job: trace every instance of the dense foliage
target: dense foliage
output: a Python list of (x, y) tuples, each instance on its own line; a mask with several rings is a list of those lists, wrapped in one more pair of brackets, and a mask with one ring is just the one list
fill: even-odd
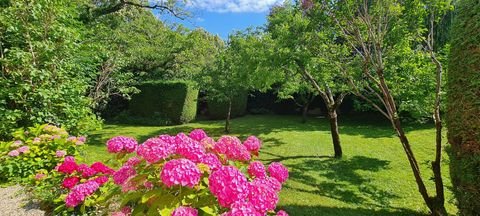
[(198, 89), (193, 82), (179, 81), (172, 81), (168, 82), (145, 82), (137, 86), (142, 91), (133, 97), (129, 105), (129, 114), (142, 117), (149, 118), (159, 117), (160, 119), (164, 119), (168, 122), (178, 124), (190, 122), (195, 119), (197, 110)]
[(458, 204), (461, 215), (476, 215), (480, 214), (480, 203), (478, 197), (480, 197), (480, 117), (480, 99), (479, 95), (480, 89), (480, 2), (471, 0), (459, 1), (456, 6), (455, 17), (452, 28), (451, 43), (451, 50), (449, 62), (447, 105), (448, 140), (451, 145), (451, 175), (458, 201)]
[[(0, 180), (6, 180), (10, 181), (15, 180), (27, 180), (34, 176), (36, 178), (43, 178), (42, 176), (54, 168), (58, 163), (62, 162), (65, 155), (70, 155), (74, 156), (79, 154), (79, 150), (86, 140), (84, 136), (78, 137), (70, 136), (64, 129), (51, 125), (45, 124), (25, 129), (20, 129), (12, 133), (13, 141), (5, 142), (0, 142)], [(37, 174), (41, 176), (35, 176)]]
[[(228, 102), (224, 101), (220, 101), (213, 99), (208, 99), (207, 102), (208, 113), (208, 117), (212, 119), (225, 119), (227, 115), (228, 109), (229, 111), (229, 106)], [(230, 114), (232, 118), (241, 116), (245, 115), (247, 106), (248, 94), (246, 91), (242, 91), (237, 93), (233, 98), (231, 105), (231, 112)]]

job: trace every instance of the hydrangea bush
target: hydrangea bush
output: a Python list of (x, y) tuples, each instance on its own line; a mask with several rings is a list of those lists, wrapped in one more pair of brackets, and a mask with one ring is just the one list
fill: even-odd
[(54, 168), (57, 164), (61, 163), (66, 155), (74, 156), (78, 154), (79, 149), (86, 141), (85, 137), (76, 137), (70, 136), (64, 129), (51, 125), (46, 124), (33, 127), (30, 127), (26, 130), (20, 129), (11, 134), (14, 140), (0, 143), (0, 179), (9, 181), (21, 179), (25, 180), (32, 176), (39, 178)]
[(69, 193), (64, 197), (66, 208), (81, 208), (95, 196), (96, 191), (102, 190), (104, 184), (114, 184), (117, 188), (112, 188), (108, 194), (100, 199), (121, 203), (119, 209), (112, 215), (162, 215), (185, 216), (207, 215), (240, 216), (288, 215), (283, 211), (277, 211), (276, 207), (279, 200), (279, 193), (288, 176), (288, 169), (279, 163), (272, 163), (266, 167), (260, 162), (256, 160), (261, 146), (261, 141), (252, 135), (242, 143), (236, 136), (222, 136), (216, 141), (200, 129), (195, 129), (188, 135), (181, 133), (174, 136), (162, 135), (148, 139), (143, 143), (139, 144), (132, 138), (122, 136), (113, 138), (107, 141), (108, 152), (115, 154), (115, 158), (123, 163), (114, 173), (109, 168), (102, 166), (106, 171), (96, 169), (93, 175), (88, 171), (80, 171), (80, 165), (66, 160), (56, 169), (66, 175), (63, 186), (70, 189)]

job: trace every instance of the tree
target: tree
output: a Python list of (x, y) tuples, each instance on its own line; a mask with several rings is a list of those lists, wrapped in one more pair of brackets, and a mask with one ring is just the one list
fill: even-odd
[(451, 35), (451, 49), (448, 68), (447, 95), (447, 109), (446, 118), (448, 129), (448, 140), (451, 146), (451, 161), (450, 168), (452, 181), (457, 199), (460, 215), (480, 215), (480, 174), (479, 170), (480, 164), (480, 82), (480, 18), (480, 2), (473, 0), (465, 0), (463, 1), (457, 1)]
[(297, 76), (296, 78), (290, 78), (294, 81), (287, 81), (290, 85), (294, 85), (296, 90), (291, 92), (293, 93), (301, 91), (305, 84), (311, 86), (307, 89), (314, 89), (315, 93), (321, 96), (327, 107), (327, 116), (330, 122), (330, 126), (335, 155), (335, 157), (342, 157), (342, 151), (338, 127), (337, 109), (341, 104), (344, 98), (348, 93), (348, 89), (340, 75), (340, 61), (345, 54), (346, 49), (344, 45), (338, 42), (331, 25), (325, 22), (329, 21), (317, 11), (309, 11), (312, 16), (307, 15), (300, 5), (293, 6), (287, 3), (283, 6), (274, 8), (269, 16), (268, 21), (267, 32), (271, 35), (276, 51), (273, 58), (278, 60), (272, 61), (272, 67), (280, 69), (290, 77)]
[[(432, 90), (427, 92), (436, 92), (435, 109), (435, 114), (438, 114), (441, 81), (438, 77), (442, 72), (434, 55), (433, 42), (433, 31), (428, 31), (424, 21), (429, 20), (429, 29), (433, 29), (436, 18), (429, 19), (424, 16), (432, 12), (441, 17), (445, 10), (434, 11), (432, 7), (438, 5), (448, 5), (449, 1), (437, 1), (433, 2), (411, 1), (402, 2), (393, 0), (372, 2), (366, 1), (345, 1), (341, 2), (327, 1), (322, 1), (322, 8), (329, 13), (339, 27), (344, 38), (360, 62), (362, 69), (356, 78), (348, 78), (355, 94), (371, 103), (376, 109), (389, 119), (403, 147), (415, 178), (420, 194), (433, 215), (447, 215), (444, 205), (443, 188), (443, 183), (440, 171), (441, 147), (441, 140), (436, 142), (436, 156), (431, 169), (435, 172), (433, 177), (436, 187), (436, 196), (430, 196), (421, 175), (419, 165), (401, 123), (398, 106), (395, 95), (395, 90), (393, 81), (403, 77), (411, 66), (422, 62), (420, 57), (425, 56), (425, 51), (413, 48), (421, 45), (421, 41), (427, 41), (428, 51), (432, 60), (437, 64), (437, 78), (436, 85), (437, 91)], [(410, 54), (405, 56), (398, 56), (398, 52), (404, 54), (405, 52)], [(418, 56), (420, 61), (410, 58), (410, 56)], [(369, 95), (364, 94), (364, 88), (368, 89)], [(439, 120), (436, 116), (435, 120), (438, 125)], [(374, 100), (368, 97), (374, 95)], [(422, 36), (428, 39), (422, 40)], [(380, 104), (375, 103), (377, 100)]]

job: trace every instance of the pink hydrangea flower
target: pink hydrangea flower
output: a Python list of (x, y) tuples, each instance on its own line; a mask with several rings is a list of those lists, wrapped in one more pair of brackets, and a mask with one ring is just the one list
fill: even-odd
[(231, 210), (221, 215), (222, 216), (263, 216), (263, 215), (256, 211), (254, 207), (251, 203), (243, 202), (237, 202), (232, 205)]
[(8, 156), (12, 157), (16, 157), (19, 156), (20, 152), (16, 150), (13, 150), (9, 152), (8, 155)]
[(232, 166), (222, 166), (211, 174), (209, 177), (209, 188), (212, 193), (217, 199), (220, 205), (224, 207), (230, 207), (234, 203), (238, 201), (244, 201), (248, 193), (248, 183), (247, 179), (236, 167)]
[(32, 142), (34, 144), (39, 144), (41, 141), (41, 139), (37, 137), (35, 137)]
[(63, 163), (58, 167), (58, 172), (64, 173), (67, 174), (71, 174), (76, 171), (77, 171), (79, 167), (75, 161), (65, 159)]
[(201, 163), (208, 165), (208, 166), (211, 170), (215, 170), (221, 167), (222, 165), (222, 164), (216, 155), (211, 153), (207, 153), (209, 154), (204, 155), (201, 160)]
[(196, 130), (191, 131), (189, 135), (189, 137), (193, 139), (193, 140), (200, 141), (205, 138), (208, 137), (204, 130), (200, 129), (194, 129)]
[(266, 177), (266, 169), (264, 165), (259, 161), (253, 161), (255, 162), (251, 162), (248, 167), (248, 172), (251, 177), (259, 178), (263, 178)]
[(126, 206), (122, 208), (121, 211), (112, 213), (112, 215), (110, 216), (130, 216), (132, 211), (132, 209), (130, 207)]
[(136, 150), (138, 144), (136, 140), (134, 138), (123, 136), (116, 136), (118, 137), (114, 137), (107, 141), (107, 148), (110, 153), (118, 153), (124, 151), (130, 153)]
[(198, 210), (194, 208), (185, 206), (181, 206), (174, 210), (174, 211), (171, 216), (198, 216)]
[(68, 153), (64, 150), (57, 150), (56, 153), (56, 157), (63, 157)]
[(123, 165), (118, 171), (113, 174), (113, 179), (115, 184), (120, 185), (124, 184), (129, 178), (135, 175), (136, 175), (136, 171), (133, 167), (128, 165)]
[(95, 175), (98, 173), (93, 169), (88, 166), (89, 165), (84, 164), (80, 164), (78, 167), (77, 172), (78, 170), (81, 174), (82, 172), (82, 177), (85, 178), (87, 178)]
[(69, 136), (67, 139), (67, 141), (71, 142), (75, 142), (76, 141), (76, 137), (74, 136)]
[(35, 180), (42, 180), (46, 175), (42, 173), (38, 173), (34, 176)]
[(85, 136), (81, 136), (76, 139), (81, 142), (86, 142), (86, 137)]
[(282, 188), (282, 184), (275, 178), (271, 177), (266, 177), (265, 179), (272, 188), (273, 189), (278, 192), (280, 192), (281, 188)]
[(144, 187), (147, 189), (152, 189), (154, 187), (153, 183), (149, 181), (145, 181), (144, 183)]
[(20, 140), (18, 140), (14, 141), (11, 145), (11, 147), (16, 148), (22, 145), (24, 143)]
[(100, 176), (94, 179), (95, 183), (96, 182), (101, 186), (105, 184), (107, 181), (108, 183), (109, 178), (106, 176)]
[(65, 200), (66, 206), (69, 207), (74, 207), (78, 205), (83, 202), (86, 198), (92, 194), (98, 189), (100, 185), (97, 182), (93, 181), (87, 181), (86, 183), (80, 184), (75, 186), (67, 196)]
[(134, 166), (138, 165), (141, 161), (142, 160), (136, 157), (132, 157), (130, 158), (129, 158), (125, 164), (127, 165)]
[(233, 160), (248, 161), (251, 157), (250, 153), (237, 137), (231, 136), (222, 136), (217, 142), (214, 147), (214, 151), (219, 154), (224, 154), (226, 155), (228, 159)]
[(95, 162), (89, 167), (91, 168), (97, 173), (101, 173), (109, 175), (112, 175), (115, 171), (111, 168), (107, 166), (101, 162)]
[(77, 177), (68, 177), (64, 179), (62, 183), (62, 187), (69, 189), (71, 189), (81, 180)]
[(19, 148), (18, 147), (18, 151), (21, 153), (25, 153), (29, 151), (29, 147), (27, 146), (23, 146)]
[(285, 166), (278, 162), (274, 162), (270, 164), (268, 168), (268, 173), (269, 171), (270, 176), (276, 179), (281, 183), (283, 184), (288, 178), (289, 176), (288, 170)]
[(189, 187), (193, 187), (199, 183), (201, 175), (201, 173), (197, 166), (191, 161), (187, 159), (176, 159), (166, 162), (161, 172), (160, 177), (163, 183), (168, 187), (175, 185), (180, 185)]
[(73, 162), (75, 162), (75, 158), (72, 156), (66, 156), (64, 159), (64, 161)]
[(248, 150), (251, 152), (258, 153), (261, 147), (261, 142), (257, 137), (253, 136), (249, 136), (243, 143), (247, 149)]
[(278, 195), (276, 191), (272, 188), (267, 180), (261, 178), (257, 178), (249, 184), (248, 202), (252, 204), (257, 211), (263, 214), (265, 214), (267, 211), (274, 210), (278, 202)]
[(137, 154), (145, 159), (147, 162), (152, 163), (158, 162), (159, 160), (168, 158), (172, 153), (173, 155), (173, 148), (172, 144), (166, 142), (159, 138), (150, 138), (141, 145), (139, 146), (137, 150)]
[(122, 191), (123, 192), (133, 191), (138, 189), (137, 184), (135, 181), (131, 181), (131, 180), (133, 177), (133, 176), (129, 178), (121, 185)]
[(198, 142), (188, 137), (185, 134), (181, 133), (176, 136), (177, 145), (176, 149), (176, 153), (183, 156), (188, 159), (193, 161), (194, 162), (200, 162), (202, 158), (205, 154), (205, 150), (203, 146)]
[(277, 212), (276, 216), (289, 216), (288, 213), (282, 210), (281, 210)]

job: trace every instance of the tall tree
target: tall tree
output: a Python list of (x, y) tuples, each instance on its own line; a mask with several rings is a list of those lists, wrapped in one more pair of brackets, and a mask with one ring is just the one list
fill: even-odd
[[(437, 142), (435, 161), (432, 166), (436, 188), (436, 195), (430, 196), (421, 174), (419, 165), (406, 135), (402, 127), (397, 100), (401, 101), (401, 97), (395, 97), (395, 85), (393, 81), (403, 77), (411, 66), (422, 62), (410, 57), (417, 56), (421, 59), (425, 55), (423, 50), (413, 49), (421, 44), (423, 35), (429, 35), (427, 39), (429, 47), (430, 56), (434, 62), (436, 57), (432, 55), (433, 49), (432, 32), (428, 31), (424, 21), (429, 19), (425, 17), (425, 10), (434, 4), (449, 4), (448, 0), (425, 3), (421, 1), (398, 1), (394, 0), (382, 1), (351, 1), (339, 2), (333, 1), (322, 1), (324, 10), (328, 11), (339, 27), (344, 38), (351, 46), (362, 67), (359, 77), (354, 78), (350, 77), (349, 82), (354, 90), (355, 94), (369, 101), (380, 112), (389, 119), (403, 147), (415, 178), (420, 194), (433, 215), (447, 215), (444, 205), (443, 183), (440, 171), (441, 143)], [(439, 101), (439, 87), (442, 81), (437, 78), (437, 91), (431, 90), (430, 93), (437, 92), (435, 108), (437, 114)], [(374, 99), (369, 98), (363, 90), (366, 86)], [(441, 74), (441, 70), (437, 70), (437, 76)], [(403, 56), (397, 56), (400, 53), (409, 55)]]
[(311, 8), (306, 12), (301, 4), (293, 5), (287, 3), (283, 6), (274, 8), (271, 13), (268, 19), (267, 32), (271, 35), (276, 51), (273, 58), (278, 60), (272, 62), (272, 67), (279, 68), (285, 73), (291, 76), (297, 76), (290, 85), (296, 85), (298, 90), (303, 85), (307, 84), (314, 90), (316, 94), (320, 95), (327, 107), (327, 116), (329, 120), (335, 157), (342, 157), (342, 151), (338, 125), (338, 120), (337, 109), (341, 104), (344, 98), (348, 93), (348, 89), (346, 84), (340, 75), (340, 67), (348, 68), (340, 64), (341, 57), (346, 55), (346, 50), (344, 45), (338, 42), (333, 30), (333, 26), (328, 24), (323, 14)]
[(447, 95), (447, 113), (446, 118), (448, 129), (448, 140), (451, 145), (451, 163), (450, 168), (452, 181), (457, 199), (460, 215), (480, 215), (480, 204), (479, 200), (480, 194), (480, 88), (480, 2), (476, 0), (465, 0), (456, 2), (454, 22), (452, 26), (451, 41), (451, 49), (448, 68)]

